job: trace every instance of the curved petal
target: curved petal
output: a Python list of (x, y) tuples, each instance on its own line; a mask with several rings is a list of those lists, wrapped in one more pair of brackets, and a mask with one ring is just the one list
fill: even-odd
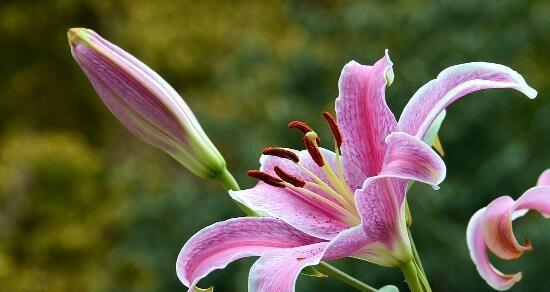
[(510, 196), (503, 196), (496, 199), (489, 204), (483, 214), (481, 224), (486, 246), (493, 252), (493, 253), (503, 259), (512, 259), (520, 257), (525, 251), (533, 249), (527, 241), (525, 246), (519, 244), (513, 232), (512, 223), (512, 216), (514, 201)]
[(255, 218), (247, 217), (231, 219), (211, 225), (196, 233), (183, 247), (179, 254), (176, 265), (176, 272), (181, 282), (188, 287), (193, 287), (199, 280), (207, 275), (213, 270), (223, 268), (231, 262), (244, 257), (253, 256), (260, 256), (268, 252), (279, 249), (290, 248), (316, 243), (320, 240), (297, 230), (280, 220), (269, 218)]
[(388, 146), (383, 168), (380, 175), (385, 175), (407, 179), (412, 179), (433, 185), (435, 187), (444, 180), (446, 173), (446, 167), (443, 161), (436, 152), (425, 143), (418, 138), (402, 132), (393, 132), (386, 139)]
[(248, 284), (248, 292), (286, 292), (295, 291), (295, 283), (300, 272), (304, 267), (318, 264), (323, 256), (327, 242), (308, 245), (292, 248), (276, 250), (265, 254), (254, 263), (249, 273)]
[(310, 235), (324, 239), (330, 239), (349, 226), (343, 220), (342, 214), (330, 206), (319, 202), (314, 202), (294, 191), (284, 188), (274, 187), (261, 182), (253, 188), (239, 191), (230, 191), (230, 195), (235, 199), (261, 214), (280, 219), (297, 229)]
[(538, 212), (546, 218), (550, 218), (550, 186), (538, 186), (532, 188), (528, 190), (520, 197), (516, 201), (514, 205), (514, 210), (534, 210)]
[(537, 93), (534, 89), (528, 86), (522, 76), (515, 71), (505, 66), (497, 64), (480, 62), (469, 63), (452, 66), (444, 70), (438, 75), (436, 79), (432, 80), (420, 88), (413, 96), (404, 109), (399, 121), (400, 130), (412, 135), (416, 136), (422, 139), (435, 119), (445, 108), (458, 99), (472, 92), (480, 90), (496, 88), (509, 88), (517, 90), (523, 93), (530, 98), (535, 98)]
[(482, 278), (493, 288), (500, 291), (509, 289), (517, 282), (521, 280), (522, 276), (521, 272), (513, 274), (504, 274), (497, 270), (489, 261), (487, 250), (481, 225), (483, 214), (486, 209), (484, 208), (475, 213), (470, 220), (467, 229), (467, 244), (470, 252), (470, 256)]
[[(396, 119), (388, 107), (385, 100), (385, 89), (393, 75), (392, 64), (386, 50), (386, 55), (372, 66), (366, 66), (353, 61), (344, 66), (339, 81), (339, 95), (336, 101), (336, 111), (338, 123), (343, 137), (342, 152), (344, 169), (346, 177), (364, 181), (365, 177), (376, 176), (382, 167), (386, 145), (384, 141), (385, 137), (397, 128)], [(360, 173), (349, 171), (348, 164), (356, 165), (361, 169)]]
[(540, 175), (537, 182), (537, 186), (550, 186), (550, 169), (547, 169)]

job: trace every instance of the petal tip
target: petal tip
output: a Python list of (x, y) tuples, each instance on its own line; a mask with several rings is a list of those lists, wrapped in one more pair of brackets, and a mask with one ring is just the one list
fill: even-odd
[(529, 86), (526, 86), (520, 89), (520, 91), (526, 95), (529, 99), (535, 99), (537, 97), (538, 93), (535, 89)]

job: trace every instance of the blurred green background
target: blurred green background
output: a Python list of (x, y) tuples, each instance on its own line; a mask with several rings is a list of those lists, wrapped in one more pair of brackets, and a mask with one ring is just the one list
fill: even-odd
[[(128, 0), (113, 1), (39, 0), (31, 1), (3, 1), (0, 5), (0, 264), (0, 291), (184, 291), (175, 274), (175, 259), (183, 243), (198, 230), (219, 220), (242, 215), (218, 185), (197, 179), (163, 153), (135, 139), (111, 116), (71, 57), (66, 38), (67, 28), (78, 26), (91, 28), (152, 66), (182, 94), (222, 153), (244, 188), (255, 184), (244, 175), (247, 169), (258, 168), (258, 156), (263, 146), (272, 145), (301, 148), (301, 139), (285, 128), (291, 119), (307, 120), (323, 135), (329, 135), (319, 112), (333, 109), (340, 69), (351, 58), (365, 64), (375, 62), (387, 47), (394, 62), (395, 82), (387, 91), (389, 106), (398, 114), (415, 90), (450, 65), (478, 60), (505, 64), (520, 72), (540, 94), (533, 102), (516, 91), (495, 90), (473, 94), (450, 107), (441, 134), (449, 174), (438, 192), (417, 183), (410, 192), (414, 234), (434, 291), (491, 291), (478, 274), (470, 261), (465, 242), (466, 223), (472, 214), (498, 195), (508, 194), (516, 197), (533, 185), (539, 173), (550, 166), (550, 100), (547, 95), (550, 89), (550, 2), (518, 0), (376, 1), (163, 1)], [(494, 262), (506, 272), (524, 271), (524, 279), (514, 287), (514, 291), (544, 291), (550, 284), (548, 268), (550, 239), (549, 224), (532, 214), (516, 224), (517, 234), (531, 238), (535, 251), (514, 262)], [(407, 292), (399, 271), (345, 259), (335, 264), (375, 287), (393, 283)], [(240, 261), (200, 282), (203, 287), (215, 284), (218, 291), (244, 291), (252, 259)], [(333, 279), (315, 279), (301, 276), (297, 291), (350, 291), (348, 287)]]

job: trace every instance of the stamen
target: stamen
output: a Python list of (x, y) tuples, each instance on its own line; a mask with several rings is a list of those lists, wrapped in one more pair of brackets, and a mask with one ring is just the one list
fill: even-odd
[[(313, 132), (313, 130), (309, 125), (304, 122), (298, 121), (293, 121), (288, 124), (288, 128), (291, 129), (296, 129), (300, 131), (304, 134), (306, 134), (310, 132)], [(316, 138), (318, 146), (321, 142), (321, 141), (319, 137)]]
[(324, 160), (322, 155), (319, 150), (318, 146), (313, 140), (318, 136), (313, 132), (308, 132), (304, 137), (304, 143), (307, 150), (310, 155), (315, 163), (320, 167), (324, 167)]
[(262, 153), (265, 155), (269, 155), (287, 159), (291, 160), (296, 163), (300, 161), (298, 155), (293, 152), (289, 150), (277, 147), (268, 147), (264, 149)]
[(305, 181), (302, 180), (282, 170), (280, 167), (276, 166), (274, 168), (275, 173), (282, 179), (282, 180), (291, 184), (294, 186), (301, 188), (305, 186)]
[(322, 114), (329, 126), (334, 138), (337, 145), (337, 147), (341, 147), (342, 143), (342, 136), (337, 123), (334, 117), (328, 112), (323, 112)]
[(284, 188), (284, 184), (282, 180), (267, 173), (257, 170), (249, 170), (247, 173), (248, 176), (252, 177), (272, 186)]

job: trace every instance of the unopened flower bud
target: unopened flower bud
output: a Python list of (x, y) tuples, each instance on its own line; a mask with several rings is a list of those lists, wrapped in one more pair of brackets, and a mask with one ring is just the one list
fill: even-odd
[(73, 57), (85, 73), (102, 100), (119, 121), (135, 135), (144, 141), (163, 150), (179, 161), (182, 165), (201, 178), (215, 178), (225, 171), (226, 164), (222, 156), (204, 132), (191, 110), (176, 91), (154, 71), (137, 59), (120, 48), (104, 39), (92, 30), (81, 28), (73, 28), (68, 31), (68, 37)]

